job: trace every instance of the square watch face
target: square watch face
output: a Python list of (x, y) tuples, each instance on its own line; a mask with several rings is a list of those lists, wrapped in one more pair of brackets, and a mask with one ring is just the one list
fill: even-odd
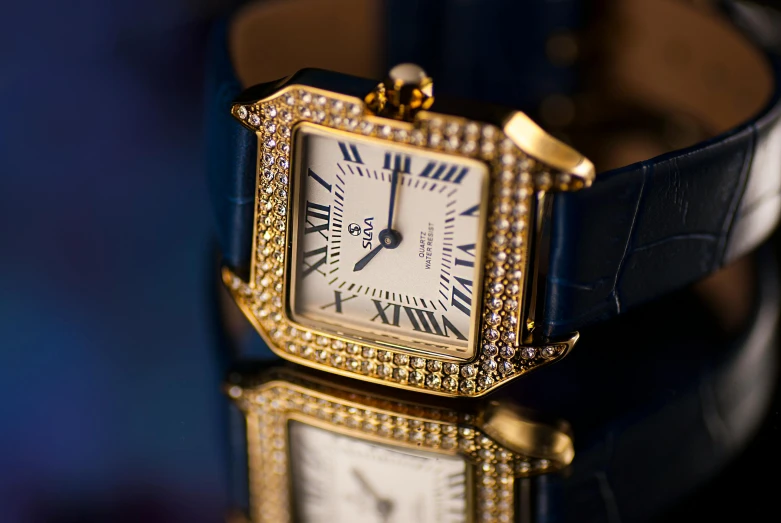
[(293, 144), (293, 199), (291, 272), (287, 285), (288, 309), (293, 321), (310, 328), (363, 341), (467, 360), (475, 355), (479, 309), (489, 173), (487, 165), (479, 161), (301, 123), (295, 130)]

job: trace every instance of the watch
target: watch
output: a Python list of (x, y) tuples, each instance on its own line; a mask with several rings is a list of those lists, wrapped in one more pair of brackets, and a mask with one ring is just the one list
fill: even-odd
[[(777, 25), (758, 8), (730, 2), (697, 6), (675, 0), (607, 2), (598, 13), (579, 13), (582, 53), (591, 60), (578, 81), (544, 66), (574, 43), (560, 34), (546, 39), (547, 61), (539, 58), (529, 44), (530, 61), (504, 53), (513, 46), (495, 47), (513, 7), (504, 2), (451, 2), (419, 9), (414, 23), (399, 23), (400, 9), (412, 7), (408, 2), (298, 0), (249, 4), (217, 26), (213, 39), (208, 97), (209, 173), (224, 264), (223, 279), (241, 309), (273, 352), (289, 360), (323, 370), (388, 385), (448, 396), (479, 396), (512, 379), (567, 355), (582, 330), (700, 279), (752, 250), (774, 230), (781, 210), (777, 75), (779, 62), (771, 39)], [(538, 70), (556, 96), (544, 98), (537, 113), (551, 131), (547, 133), (525, 113), (507, 107), (527, 104), (539, 87), (531, 74)], [(666, 152), (620, 118), (659, 126), (677, 150)], [(427, 68), (405, 63), (390, 68), (384, 80), (378, 82), (382, 51), (392, 59), (416, 60)], [(528, 8), (527, 24), (537, 16), (548, 25), (558, 19), (544, 8)], [(610, 166), (595, 176), (595, 166), (565, 140), (593, 151), (597, 165)], [(486, 37), (473, 39), (449, 30), (476, 26)], [(527, 72), (531, 80), (502, 85), (500, 81)], [(432, 33), (425, 20), (447, 27), (449, 31)], [(562, 2), (567, 14), (577, 11), (575, 2)], [(477, 95), (482, 101), (464, 101), (456, 95)], [(486, 67), (497, 74), (472, 76)], [(438, 76), (447, 79), (442, 95)]]

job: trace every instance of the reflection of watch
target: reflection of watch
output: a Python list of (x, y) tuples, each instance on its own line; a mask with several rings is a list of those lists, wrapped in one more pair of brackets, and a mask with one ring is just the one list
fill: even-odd
[(529, 419), (508, 404), (492, 405), (478, 413), (404, 402), (352, 391), (294, 371), (279, 371), (259, 381), (233, 384), (226, 389), (245, 415), (250, 499), (250, 515), (252, 522), (321, 521), (359, 522), (366, 521), (433, 521), (454, 522), (477, 521), (513, 521), (516, 503), (515, 480), (553, 472), (569, 464), (573, 457), (573, 445), (565, 425), (547, 424)]
[[(607, 75), (586, 105), (586, 121), (609, 111), (605, 99), (687, 114), (716, 139), (596, 177), (590, 161), (542, 131), (522, 113), (434, 96), (432, 81), (418, 67), (395, 67), (383, 84), (325, 70), (304, 70), (282, 80), (256, 85), (238, 95), (241, 88), (312, 64), (343, 70), (335, 50), (341, 46), (352, 73), (375, 74), (373, 37), (368, 21), (380, 16), (371, 2), (330, 3), (302, 0), (246, 6), (217, 38), (210, 172), (226, 267), (223, 275), (238, 304), (272, 349), (285, 358), (314, 367), (372, 381), (439, 394), (474, 396), (568, 353), (583, 326), (609, 317), (702, 277), (759, 244), (776, 224), (779, 206), (777, 98), (773, 93), (775, 57), (750, 44), (721, 13), (668, 0), (617, 2), (603, 21), (624, 26), (600, 71)], [(668, 57), (672, 45), (686, 50), (687, 67)], [(271, 42), (282, 37), (298, 42), (287, 51)]]

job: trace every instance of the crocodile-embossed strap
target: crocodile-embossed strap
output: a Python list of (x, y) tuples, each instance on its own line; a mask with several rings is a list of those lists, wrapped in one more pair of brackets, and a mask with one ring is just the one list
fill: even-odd
[(604, 84), (610, 101), (634, 99), (664, 111), (678, 111), (716, 137), (651, 159), (640, 154), (638, 163), (600, 173), (591, 189), (555, 196), (550, 237), (550, 256), (543, 324), (545, 334), (556, 338), (654, 299), (701, 278), (751, 250), (768, 237), (777, 224), (781, 206), (781, 106), (776, 84), (781, 64), (775, 50), (747, 38), (760, 38), (765, 31), (779, 31), (779, 24), (768, 24), (768, 14), (760, 18), (767, 26), (757, 28), (755, 11), (742, 7), (731, 12), (735, 24), (731, 24), (723, 11), (697, 9), (686, 2), (628, 0), (616, 3), (609, 22), (624, 29), (611, 43), (613, 63), (605, 68), (612, 81)]

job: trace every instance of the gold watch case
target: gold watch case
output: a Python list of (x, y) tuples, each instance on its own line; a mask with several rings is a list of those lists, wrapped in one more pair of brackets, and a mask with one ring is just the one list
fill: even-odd
[[(239, 306), (273, 352), (290, 361), (334, 373), (401, 388), (448, 396), (479, 396), (512, 379), (565, 356), (577, 340), (577, 333), (564, 340), (537, 339), (534, 333), (538, 257), (535, 253), (548, 194), (557, 191), (570, 191), (588, 187), (594, 179), (594, 164), (571, 148), (547, 134), (523, 113), (474, 103), (455, 103), (433, 98), (431, 79), (421, 74), (418, 86), (405, 79), (411, 65), (396, 66), (386, 81), (380, 84), (342, 74), (318, 70), (303, 70), (286, 79), (248, 89), (231, 107), (232, 116), (258, 136), (258, 154), (253, 247), (249, 281), (245, 281), (225, 267), (221, 277)], [(474, 357), (466, 360), (422, 353), (414, 348), (371, 342), (371, 334), (354, 339), (292, 321), (289, 304), (294, 209), (291, 186), (295, 128), (304, 123), (341, 133), (347, 133), (482, 161), (489, 167), (488, 216), (485, 223), (481, 289), (475, 288), (473, 305), (478, 311)]]
[(569, 426), (564, 422), (544, 422), (536, 420), (513, 404), (496, 401), (470, 407), (423, 404), (356, 390), (315, 376), (307, 372), (282, 367), (259, 374), (232, 374), (224, 388), (244, 417), (246, 424), (249, 494), (249, 520), (255, 523), (284, 523), (292, 520), (291, 508), (293, 504), (289, 422), (295, 421), (360, 440), (400, 449), (412, 449), (463, 458), (467, 465), (467, 512), (464, 519), (470, 522), (514, 521), (516, 480), (559, 471), (568, 466), (574, 458), (574, 448)]

